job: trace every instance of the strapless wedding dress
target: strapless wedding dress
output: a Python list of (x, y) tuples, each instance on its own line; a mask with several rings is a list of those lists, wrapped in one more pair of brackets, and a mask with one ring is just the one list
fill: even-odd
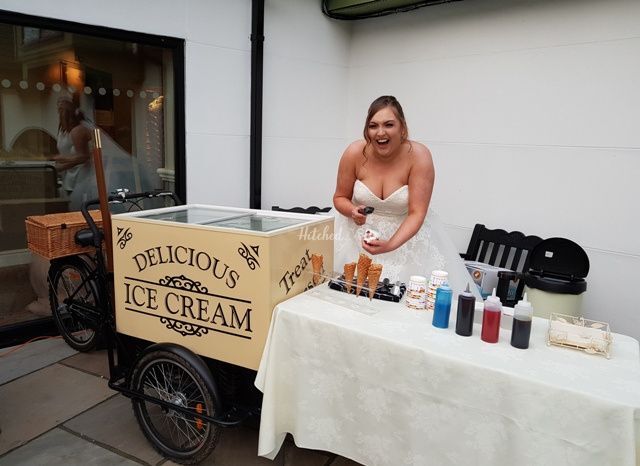
[[(477, 290), (455, 246), (434, 211), (430, 208), (424, 223), (416, 235), (399, 248), (391, 252), (373, 256), (373, 261), (383, 265), (383, 277), (388, 277), (393, 283), (397, 280), (408, 283), (410, 275), (422, 275), (429, 278), (433, 270), (446, 270), (449, 274), (449, 284), (456, 295), (465, 289), (468, 283), (473, 293)], [(407, 216), (409, 195), (408, 185), (404, 185), (384, 199), (380, 199), (360, 180), (355, 181), (352, 200), (355, 205), (365, 205), (375, 208), (374, 212), (367, 216), (367, 222), (361, 226), (356, 225), (351, 219), (334, 210), (335, 217), (334, 232), (334, 266), (337, 272), (341, 272), (344, 264), (350, 262), (356, 262), (360, 253), (365, 252), (361, 246), (361, 240), (366, 229), (370, 228), (379, 232), (381, 239), (388, 239), (393, 235)]]

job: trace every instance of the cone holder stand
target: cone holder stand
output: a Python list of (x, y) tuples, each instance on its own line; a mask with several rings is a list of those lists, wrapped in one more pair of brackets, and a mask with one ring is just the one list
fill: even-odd
[[(373, 299), (369, 299), (369, 287), (366, 281), (362, 288), (359, 296), (354, 295), (357, 285), (355, 279), (351, 289), (351, 293), (347, 293), (347, 284), (342, 273), (335, 272), (330, 274), (323, 273), (319, 274), (318, 285), (310, 289), (306, 294), (339, 306), (369, 315), (377, 314), (381, 309), (378, 301), (398, 302), (401, 300), (406, 290), (406, 286), (403, 282), (399, 285), (400, 291), (399, 295), (393, 295), (391, 291), (393, 287), (393, 283), (389, 282), (388, 287), (384, 281), (379, 282), (373, 297)], [(312, 274), (312, 272), (303, 272)]]

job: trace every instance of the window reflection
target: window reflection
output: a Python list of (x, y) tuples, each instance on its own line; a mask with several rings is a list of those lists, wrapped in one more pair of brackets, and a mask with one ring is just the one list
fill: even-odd
[(161, 47), (45, 29), (0, 23), (0, 281), (0, 327), (50, 314), (46, 281), (46, 263), (33, 258), (26, 248), (24, 217), (78, 209), (83, 201), (97, 196), (92, 155), (92, 128), (101, 128), (106, 183), (109, 190), (121, 188), (137, 191), (160, 188), (172, 190), (174, 160), (173, 145), (174, 122), (164, 106), (173, 99), (171, 86), (173, 75), (172, 54)]

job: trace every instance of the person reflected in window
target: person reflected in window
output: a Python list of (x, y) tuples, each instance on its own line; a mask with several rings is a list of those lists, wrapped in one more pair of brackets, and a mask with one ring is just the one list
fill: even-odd
[(58, 108), (59, 122), (57, 140), (57, 148), (59, 153), (51, 158), (56, 162), (56, 169), (62, 173), (62, 187), (71, 197), (70, 210), (79, 209), (81, 201), (85, 200), (87, 194), (77, 192), (80, 184), (89, 181), (95, 183), (95, 173), (90, 148), (92, 139), (91, 126), (86, 120), (81, 110), (75, 105), (71, 96), (65, 94), (58, 99)]
[[(62, 178), (62, 188), (70, 197), (69, 210), (79, 210), (81, 202), (91, 195), (91, 186), (95, 184), (95, 172), (90, 151), (91, 137), (91, 126), (85, 119), (83, 113), (75, 106), (72, 96), (64, 93), (58, 100), (57, 105), (59, 120), (57, 140), (57, 146), (58, 154), (52, 156), (51, 160), (55, 161), (56, 167)], [(36, 298), (26, 306), (26, 310), (38, 316), (46, 316), (51, 315), (48, 292), (47, 274), (50, 263), (37, 255), (33, 255), (29, 272), (30, 282)]]

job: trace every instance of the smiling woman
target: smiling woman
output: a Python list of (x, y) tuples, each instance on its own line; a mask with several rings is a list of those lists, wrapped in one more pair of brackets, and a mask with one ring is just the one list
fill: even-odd
[[(370, 105), (363, 131), (364, 139), (351, 143), (344, 152), (340, 161), (334, 198), (334, 206), (339, 213), (335, 221), (335, 263), (337, 267), (356, 260), (361, 251), (375, 256), (374, 261), (383, 265), (384, 275), (393, 281), (408, 281), (410, 274), (428, 275), (434, 270), (448, 270), (452, 288), (460, 293), (471, 279), (456, 249), (434, 213), (429, 208), (435, 176), (431, 153), (426, 146), (408, 138), (408, 127), (401, 104), (392, 96), (381, 96)], [(379, 239), (362, 241), (367, 229), (375, 229), (379, 234)], [(366, 206), (375, 208), (372, 214), (365, 215), (363, 210)]]

